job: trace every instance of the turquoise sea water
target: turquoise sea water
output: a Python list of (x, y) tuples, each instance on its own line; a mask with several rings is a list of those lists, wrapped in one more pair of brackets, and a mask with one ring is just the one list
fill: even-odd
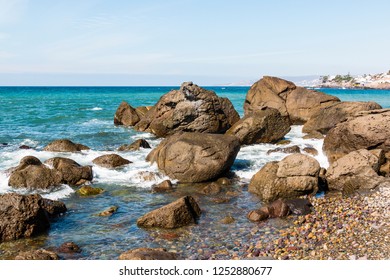
[[(92, 160), (98, 156), (112, 152), (121, 145), (130, 143), (137, 139), (144, 138), (154, 147), (161, 141), (148, 133), (135, 132), (130, 128), (118, 127), (113, 125), (113, 116), (121, 101), (125, 100), (135, 107), (142, 105), (154, 105), (160, 97), (175, 87), (0, 87), (0, 193), (16, 191), (7, 186), (8, 178), (5, 170), (18, 164), (21, 158), (28, 155), (34, 155), (43, 161), (54, 156), (63, 156), (71, 158), (82, 164), (93, 165), (94, 177), (93, 184), (106, 190), (102, 195), (86, 198), (78, 196), (70, 186), (64, 186), (50, 193), (42, 193), (45, 197), (63, 200), (69, 209), (68, 213), (54, 221), (48, 233), (35, 238), (0, 244), (0, 258), (11, 258), (17, 251), (32, 247), (56, 248), (65, 241), (74, 241), (83, 249), (82, 253), (73, 257), (83, 259), (116, 259), (122, 251), (139, 247), (162, 247), (178, 253), (182, 258), (191, 259), (229, 258), (235, 254), (240, 257), (244, 256), (243, 248), (258, 238), (266, 238), (272, 241), (273, 231), (285, 225), (270, 221), (260, 230), (246, 219), (246, 213), (260, 205), (260, 201), (246, 191), (246, 182), (268, 161), (281, 159), (286, 155), (278, 153), (266, 155), (267, 151), (276, 146), (269, 144), (255, 145), (242, 148), (232, 169), (241, 180), (229, 190), (234, 194), (230, 199), (230, 203), (218, 204), (212, 202), (213, 197), (207, 197), (197, 193), (197, 186), (179, 187), (176, 192), (169, 194), (150, 194), (151, 185), (167, 178), (158, 173), (152, 181), (144, 180), (141, 172), (158, 172), (156, 166), (152, 166), (144, 160), (150, 150), (145, 149), (135, 152), (123, 152), (117, 153), (134, 162), (122, 170), (110, 170), (94, 166)], [(184, 194), (191, 194), (199, 200), (203, 212), (199, 224), (174, 231), (141, 229), (136, 226), (136, 220), (146, 212), (171, 202)], [(390, 107), (390, 91), (374, 90), (348, 90), (322, 89), (327, 93), (338, 96), (342, 101), (376, 101), (384, 107)], [(91, 151), (79, 153), (57, 153), (43, 152), (42, 148), (51, 141), (59, 138), (67, 138), (90, 147)], [(229, 98), (238, 112), (243, 116), (243, 106), (248, 87), (208, 87), (221, 96)], [(301, 147), (312, 146), (321, 151), (322, 140), (302, 140), (301, 126), (294, 126), (286, 138)], [(119, 206), (118, 212), (110, 217), (98, 217), (96, 214), (113, 205)], [(227, 225), (218, 222), (228, 214), (235, 218), (235, 223)], [(326, 159), (320, 154), (317, 158), (323, 166), (327, 166)], [(30, 145), (33, 150), (20, 150), (19, 145)], [(223, 251), (228, 254), (216, 254)]]

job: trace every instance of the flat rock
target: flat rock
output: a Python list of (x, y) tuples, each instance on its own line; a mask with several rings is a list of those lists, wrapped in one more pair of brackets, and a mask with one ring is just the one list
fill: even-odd
[(102, 167), (109, 168), (115, 168), (120, 167), (127, 164), (132, 163), (132, 162), (116, 154), (109, 154), (107, 155), (103, 155), (96, 158), (92, 161), (95, 164)]
[(60, 140), (55, 140), (50, 143), (43, 149), (44, 151), (57, 152), (79, 152), (83, 150), (89, 150), (90, 148), (84, 145), (76, 143), (73, 142), (68, 139), (58, 139)]

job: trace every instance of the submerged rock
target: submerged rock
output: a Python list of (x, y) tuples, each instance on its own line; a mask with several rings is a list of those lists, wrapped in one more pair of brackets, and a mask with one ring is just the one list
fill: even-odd
[(96, 195), (103, 193), (105, 191), (101, 188), (96, 188), (89, 186), (82, 186), (81, 188), (77, 190), (77, 193), (83, 196), (87, 196)]
[(299, 146), (295, 145), (293, 146), (282, 148), (281, 147), (273, 149), (267, 151), (267, 155), (271, 154), (272, 153), (278, 152), (285, 153), (299, 153), (301, 152)]
[(110, 216), (114, 214), (116, 211), (117, 213), (118, 207), (119, 206), (112, 206), (107, 209), (99, 213), (98, 216)]
[(172, 182), (169, 180), (164, 180), (164, 181), (158, 184), (152, 186), (152, 193), (156, 193), (171, 192), (173, 191)]
[(162, 248), (137, 248), (123, 253), (119, 256), (119, 260), (177, 260), (177, 257), (175, 253), (168, 252), (164, 249)]
[(80, 247), (76, 244), (73, 242), (66, 242), (62, 244), (61, 245), (58, 249), (59, 252), (62, 253), (72, 254), (76, 253), (80, 253), (82, 251)]
[(15, 257), (15, 260), (59, 260), (59, 256), (54, 252), (43, 249), (39, 249), (34, 251), (23, 252), (19, 253), (20, 254)]
[(116, 154), (109, 154), (107, 155), (103, 155), (96, 158), (92, 161), (93, 163), (102, 167), (109, 168), (115, 168), (120, 167), (127, 164), (132, 163), (132, 162)]
[(57, 152), (79, 152), (83, 150), (89, 150), (90, 148), (84, 145), (75, 143), (67, 139), (60, 139), (51, 142), (43, 149), (44, 151)]

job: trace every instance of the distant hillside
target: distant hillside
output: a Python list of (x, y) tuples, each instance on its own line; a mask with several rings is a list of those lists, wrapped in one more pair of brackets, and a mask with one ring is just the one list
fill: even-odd
[(382, 73), (376, 74), (368, 74), (358, 76), (344, 75), (326, 76), (322, 76), (319, 80), (317, 87), (330, 88), (351, 88), (384, 89), (390, 89), (390, 71)]

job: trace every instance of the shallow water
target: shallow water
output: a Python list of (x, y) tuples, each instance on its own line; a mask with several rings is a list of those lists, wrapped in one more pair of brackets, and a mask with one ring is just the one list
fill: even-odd
[[(69, 87), (31, 87), (9, 88), (1, 87), (0, 93), (0, 193), (16, 191), (7, 185), (8, 179), (6, 169), (17, 165), (22, 157), (29, 155), (36, 156), (42, 161), (55, 156), (62, 156), (71, 158), (83, 165), (92, 165), (94, 174), (93, 185), (104, 189), (105, 193), (91, 197), (82, 197), (75, 193), (75, 189), (65, 185), (51, 193), (41, 193), (44, 197), (63, 200), (67, 206), (68, 212), (52, 222), (50, 230), (45, 234), (35, 238), (0, 244), (0, 258), (11, 258), (20, 250), (32, 247), (55, 248), (67, 241), (73, 241), (83, 249), (82, 253), (72, 257), (79, 259), (117, 259), (121, 252), (138, 247), (162, 247), (178, 253), (184, 259), (194, 259), (231, 258), (232, 255), (243, 256), (247, 245), (259, 238), (272, 240), (274, 232), (288, 224), (288, 220), (270, 220), (259, 226), (248, 221), (246, 215), (251, 209), (258, 208), (261, 204), (257, 197), (247, 192), (247, 184), (252, 176), (267, 162), (284, 158), (287, 154), (279, 153), (265, 154), (269, 150), (278, 146), (270, 144), (262, 144), (242, 147), (232, 168), (232, 173), (237, 179), (234, 184), (216, 196), (207, 196), (199, 194), (200, 185), (186, 186), (178, 186), (176, 192), (165, 194), (152, 194), (150, 190), (151, 186), (168, 178), (158, 174), (154, 180), (148, 181), (142, 177), (142, 172), (158, 172), (157, 167), (144, 161), (150, 150), (145, 148), (135, 152), (116, 152), (133, 163), (121, 169), (111, 170), (93, 165), (92, 160), (98, 156), (112, 152), (122, 144), (128, 144), (137, 139), (144, 138), (154, 147), (161, 141), (150, 134), (136, 132), (130, 128), (113, 126), (113, 117), (116, 109), (122, 100), (128, 101), (132, 106), (153, 105), (171, 87), (93, 87), (89, 88)], [(136, 226), (136, 220), (145, 213), (173, 201), (186, 194), (194, 196), (198, 201), (203, 213), (197, 224), (177, 230), (141, 229)], [(41, 151), (51, 140), (65, 138), (90, 146), (91, 150), (78, 153), (55, 153)], [(366, 98), (372, 98), (385, 107), (389, 107), (389, 91), (375, 91), (351, 92), (344, 90), (338, 91), (326, 89), (326, 92), (339, 96), (342, 100), (361, 100), (362, 94)], [(320, 153), (316, 158), (324, 168), (328, 165), (326, 157), (321, 153), (323, 140), (302, 140), (301, 126), (293, 126), (290, 132), (285, 138), (292, 142), (286, 146), (297, 145), (303, 148), (308, 146), (316, 148)], [(248, 87), (222, 87), (212, 88), (220, 96), (229, 97), (238, 112), (243, 115), (242, 107)], [(101, 217), (96, 214), (113, 205), (120, 207), (117, 212), (110, 217)], [(227, 215), (231, 215), (236, 221), (231, 224), (223, 224), (219, 221)], [(219, 197), (230, 199), (229, 203), (216, 203), (212, 200)], [(20, 150), (19, 145), (29, 145), (35, 149), (29, 150)], [(358, 98), (353, 99), (354, 92)]]

